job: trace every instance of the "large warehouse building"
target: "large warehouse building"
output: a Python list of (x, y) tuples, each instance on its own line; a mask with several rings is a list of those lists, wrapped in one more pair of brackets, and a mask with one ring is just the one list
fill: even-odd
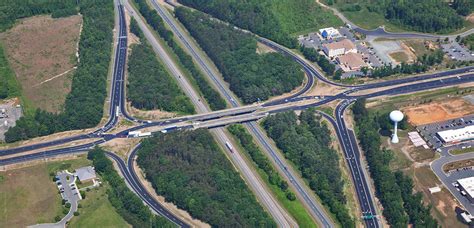
[(442, 140), (443, 143), (448, 144), (452, 144), (473, 139), (474, 139), (474, 125), (470, 125), (463, 128), (457, 129), (449, 130), (438, 132), (437, 133), (438, 137)]
[(464, 195), (468, 198), (471, 203), (474, 203), (474, 177), (469, 177), (467, 178), (459, 179), (458, 182), (460, 186), (465, 193), (461, 193)]

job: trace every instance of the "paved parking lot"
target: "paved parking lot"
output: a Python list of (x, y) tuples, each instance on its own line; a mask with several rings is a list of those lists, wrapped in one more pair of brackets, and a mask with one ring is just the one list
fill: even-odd
[(474, 205), (470, 202), (466, 196), (464, 196), (460, 193), (460, 189), (454, 186), (454, 183), (456, 183), (458, 179), (461, 179), (474, 176), (474, 170), (471, 168), (467, 168), (465, 169), (461, 169), (458, 171), (453, 171), (448, 174), (446, 178), (448, 183), (446, 183), (446, 186), (450, 191), (460, 202), (471, 215), (474, 214)]
[(470, 52), (471, 51), (466, 48), (461, 46), (459, 43), (455, 42), (450, 42), (452, 43), (445, 44), (441, 44), (441, 46), (443, 50), (448, 56), (450, 58), (453, 60), (464, 61), (469, 61), (474, 60), (474, 53)]
[(8, 103), (4, 104), (0, 104), (0, 141), (3, 141), (5, 132), (7, 131), (9, 127), (15, 126), (15, 122), (22, 116), (22, 111), (21, 107), (17, 107), (12, 103)]
[[(427, 141), (428, 145), (435, 149), (437, 149), (443, 146), (440, 139), (437, 137), (436, 133), (442, 131), (462, 128), (470, 125), (474, 125), (474, 115), (469, 115), (462, 118), (458, 118), (430, 124), (421, 125), (416, 128), (419, 130), (421, 136)], [(454, 145), (457, 146), (462, 147), (462, 145)]]

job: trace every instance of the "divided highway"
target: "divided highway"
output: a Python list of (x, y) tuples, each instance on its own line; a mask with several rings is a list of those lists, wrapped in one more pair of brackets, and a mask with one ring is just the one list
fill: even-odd
[[(364, 172), (365, 167), (360, 163), (360, 152), (353, 132), (346, 127), (343, 117), (343, 113), (352, 102), (361, 98), (372, 98), (380, 96), (402, 94), (456, 85), (474, 81), (474, 67), (469, 67), (414, 77), (356, 86), (351, 86), (335, 83), (326, 78), (310, 63), (280, 45), (263, 38), (258, 39), (277, 50), (290, 56), (296, 61), (301, 64), (309, 78), (308, 82), (303, 89), (293, 95), (280, 100), (253, 107), (248, 106), (217, 112), (211, 112), (200, 100), (198, 95), (193, 88), (173, 62), (141, 19), (127, 2), (127, 8), (136, 19), (139, 25), (157, 53), (172, 72), (181, 87), (194, 103), (201, 114), (157, 121), (148, 121), (138, 120), (128, 115), (125, 108), (124, 85), (124, 74), (126, 65), (127, 49), (127, 33), (123, 6), (117, 3), (118, 23), (117, 44), (115, 50), (115, 55), (110, 99), (109, 118), (106, 124), (102, 128), (90, 133), (12, 149), (0, 150), (0, 156), (10, 155), (10, 158), (0, 159), (0, 165), (12, 164), (37, 159), (47, 158), (63, 154), (70, 154), (83, 152), (94, 146), (119, 137), (126, 137), (129, 131), (156, 126), (169, 126), (186, 121), (192, 122), (181, 129), (193, 129), (193, 121), (203, 122), (211, 120), (217, 121), (224, 116), (233, 116), (238, 119), (263, 107), (280, 106), (268, 114), (291, 110), (299, 110), (318, 106), (339, 99), (343, 100), (336, 109), (336, 119), (329, 118), (330, 122), (334, 125), (346, 159), (357, 194), (362, 211), (376, 216), (376, 211), (370, 190), (367, 177)], [(292, 169), (288, 169), (286, 161), (278, 151), (269, 143), (265, 133), (260, 130), (255, 123), (246, 123), (246, 126), (275, 162), (278, 168), (296, 190), (298, 196), (310, 210), (311, 214), (325, 227), (331, 227), (335, 226), (323, 208), (312, 196), (312, 192), (308, 193)], [(275, 219), (280, 226), (295, 226), (295, 223), (268, 191), (238, 153), (229, 155), (265, 207)], [(233, 107), (239, 107), (238, 99), (228, 89), (223, 81), (201, 57), (179, 26), (174, 25), (174, 19), (153, 0), (153, 5), (191, 54), (200, 67), (210, 78), (214, 85)], [(136, 148), (132, 153), (127, 166), (123, 160), (113, 154), (107, 154), (116, 161), (127, 182), (136, 193), (155, 211), (182, 227), (189, 226), (165, 209), (149, 195), (139, 181), (131, 164), (136, 152)], [(319, 101), (304, 105), (292, 103), (306, 98), (300, 97), (313, 86), (313, 76), (329, 84), (350, 88), (346, 92), (326, 97)], [(90, 138), (97, 138), (95, 142), (65, 148), (53, 149), (25, 155), (11, 156), (16, 154)], [(115, 134), (105, 133), (117, 125), (119, 115), (136, 122), (141, 126), (134, 127)], [(364, 95), (350, 96), (352, 92), (388, 86), (400, 85), (405, 83), (414, 83), (384, 90)], [(229, 140), (221, 128), (212, 130), (222, 146)], [(366, 227), (379, 227), (378, 221), (374, 219), (366, 220)], [(416, 83), (430, 78), (434, 81)], [(462, 73), (469, 73), (465, 75), (454, 77)], [(437, 80), (435, 78), (453, 76)]]

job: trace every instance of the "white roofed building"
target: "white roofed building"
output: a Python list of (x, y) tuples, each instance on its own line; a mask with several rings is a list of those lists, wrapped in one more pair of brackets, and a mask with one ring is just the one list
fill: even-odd
[(473, 202), (474, 204), (474, 177), (469, 177), (467, 178), (459, 179), (458, 182), (461, 188), (466, 192), (466, 196), (472, 204)]
[(443, 143), (448, 144), (453, 144), (461, 142), (470, 140), (474, 138), (474, 125), (470, 125), (463, 128), (457, 129), (447, 130), (439, 132), (437, 132), (438, 137), (442, 140)]
[(80, 181), (82, 182), (92, 180), (96, 178), (96, 173), (94, 167), (90, 166), (86, 166), (88, 167), (83, 167), (76, 169), (75, 176), (77, 176)]
[(341, 35), (338, 30), (332, 27), (327, 27), (329, 28), (324, 28), (319, 30), (319, 33), (322, 38), (327, 40), (330, 39), (335, 39), (341, 37)]

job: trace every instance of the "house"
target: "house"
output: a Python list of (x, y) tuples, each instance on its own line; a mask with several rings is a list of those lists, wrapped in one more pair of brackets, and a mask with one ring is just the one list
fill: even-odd
[(329, 28), (324, 28), (319, 30), (319, 34), (323, 40), (324, 39), (328, 40), (331, 39), (335, 39), (341, 37), (341, 35), (338, 30), (332, 27), (327, 27)]
[(73, 174), (82, 182), (84, 182), (92, 180), (96, 178), (96, 175), (94, 167), (90, 166), (86, 166), (88, 167), (82, 167), (75, 170), (77, 171)]
[(344, 72), (359, 71), (363, 67), (368, 66), (364, 61), (362, 55), (358, 53), (349, 52), (349, 53), (337, 57), (337, 61), (339, 65)]
[(357, 53), (357, 49), (354, 43), (351, 41), (347, 39), (343, 39), (343, 40), (331, 43), (323, 44), (323, 50), (326, 55), (330, 58), (336, 57), (342, 55), (349, 53)]

